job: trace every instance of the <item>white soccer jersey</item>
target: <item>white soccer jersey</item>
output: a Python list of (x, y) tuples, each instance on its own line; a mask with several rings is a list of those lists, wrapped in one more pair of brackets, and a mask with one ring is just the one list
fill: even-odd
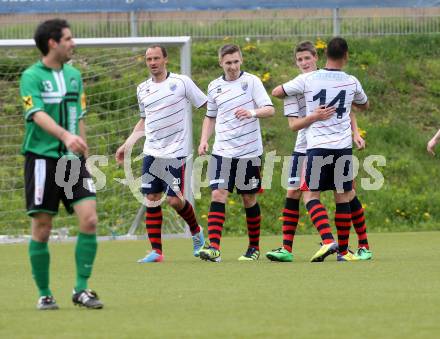
[[(306, 116), (306, 106), (305, 99), (303, 95), (295, 95), (293, 96), (289, 96), (284, 99), (284, 116), (289, 117), (301, 118)], [(297, 136), (294, 151), (300, 153), (306, 153), (307, 145), (305, 129), (302, 129), (297, 132)]]
[(311, 114), (319, 105), (334, 106), (336, 109), (334, 116), (327, 120), (314, 122), (306, 129), (307, 149), (319, 148), (332, 149), (352, 148), (352, 140), (350, 114), (352, 103), (365, 104), (368, 99), (360, 83), (357, 78), (342, 71), (322, 69), (309, 73), (300, 75), (287, 83), (283, 84), (283, 89), (288, 96), (304, 94), (307, 107), (307, 115)]
[(141, 83), (137, 88), (137, 95), (141, 117), (145, 119), (145, 134), (146, 138), (143, 153), (150, 156), (165, 158), (183, 157), (188, 156), (192, 150), (189, 150), (189, 140), (190, 136), (188, 130), (188, 116), (191, 102), (196, 107), (200, 107), (206, 103), (207, 99), (205, 95), (194, 83), (188, 76), (171, 73), (168, 73), (167, 79), (159, 83), (155, 83), (151, 78), (146, 81)]
[(235, 117), (236, 110), (241, 107), (247, 110), (259, 108), (273, 105), (260, 79), (253, 75), (243, 71), (239, 78), (233, 81), (226, 81), (223, 76), (218, 78), (210, 83), (208, 87), (208, 102), (206, 116), (216, 118), (215, 131), (215, 140), (212, 153), (221, 156), (231, 158), (247, 158), (259, 156), (263, 153), (262, 141), (259, 121), (258, 118), (252, 118), (240, 120)]

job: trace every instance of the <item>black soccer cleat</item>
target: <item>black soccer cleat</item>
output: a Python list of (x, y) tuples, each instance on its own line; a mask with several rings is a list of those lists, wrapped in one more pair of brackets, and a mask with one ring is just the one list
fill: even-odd
[(104, 305), (98, 298), (98, 297), (97, 293), (89, 289), (85, 289), (87, 290), (82, 290), (73, 294), (72, 299), (74, 305), (91, 309), (101, 309), (105, 306)]
[(38, 310), (55, 310), (59, 309), (59, 308), (53, 296), (44, 296), (40, 297), (36, 306)]

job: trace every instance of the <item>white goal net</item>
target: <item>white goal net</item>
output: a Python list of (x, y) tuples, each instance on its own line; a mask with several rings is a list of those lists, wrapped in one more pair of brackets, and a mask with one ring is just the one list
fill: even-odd
[[(170, 62), (168, 66), (170, 71), (190, 75), (191, 52), (190, 47), (191, 41), (189, 37), (150, 37), (146, 38), (112, 38), (74, 39), (77, 46), (72, 63), (82, 72), (87, 100), (87, 113), (85, 121), (87, 128), (87, 141), (91, 155), (100, 156), (101, 162), (96, 162), (96, 167), (105, 174), (105, 185), (97, 191), (99, 223), (99, 234), (112, 237), (131, 235), (143, 235), (143, 212), (142, 206), (134, 196), (134, 189), (122, 183), (126, 177), (125, 169), (116, 165), (113, 154), (131, 132), (139, 117), (136, 90), (137, 85), (148, 77), (148, 70), (145, 65), (145, 48), (151, 44), (159, 44), (168, 48)], [(0, 40), (0, 89), (2, 98), (0, 104), (0, 233), (0, 239), (23, 237), (30, 233), (30, 218), (26, 216), (25, 205), (23, 166), (24, 158), (20, 153), (24, 129), (24, 121), (19, 93), (19, 80), (22, 71), (37, 61), (40, 56), (32, 40)], [(189, 235), (185, 225), (172, 209), (164, 207), (163, 235)], [(60, 237), (74, 235), (77, 230), (75, 218), (67, 214), (61, 205), (59, 216), (54, 219), (54, 232)], [(133, 150), (132, 175), (136, 178), (141, 177), (141, 158), (143, 139), (139, 139)], [(186, 190), (186, 198), (192, 201), (190, 190)], [(191, 171), (191, 164), (187, 164), (187, 176)]]

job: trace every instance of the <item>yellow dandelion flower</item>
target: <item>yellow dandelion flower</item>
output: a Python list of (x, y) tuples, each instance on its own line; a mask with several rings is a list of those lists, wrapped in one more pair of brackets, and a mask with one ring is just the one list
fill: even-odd
[(250, 44), (246, 45), (243, 49), (243, 51), (248, 52), (254, 51), (256, 50), (256, 46), (252, 44)]
[(430, 214), (427, 212), (426, 211), (423, 215), (423, 216), (425, 219), (429, 219), (430, 218)]
[(357, 132), (358, 130), (359, 135), (363, 138), (365, 138), (367, 133), (366, 130), (364, 130), (358, 127)]
[(400, 213), (400, 209), (396, 209), (396, 213)]
[(362, 70), (366, 70), (368, 67), (369, 66), (365, 64), (361, 64), (360, 67)]
[(366, 203), (362, 203), (362, 208), (365, 209), (366, 209), (368, 205)]
[(235, 201), (233, 200), (228, 200), (228, 204), (230, 205), (234, 205), (235, 203)]
[(390, 219), (388, 218), (386, 218), (385, 221), (386, 223), (390, 223)]
[(327, 46), (326, 42), (319, 38), (318, 38), (316, 42), (315, 43), (315, 48), (318, 50), (325, 49)]
[(277, 219), (283, 221), (283, 217), (282, 218), (281, 216)]
[(263, 74), (262, 79), (261, 77), (262, 82), (266, 82), (270, 80), (271, 78), (271, 76), (269, 72), (267, 72)]
[(205, 214), (200, 217), (203, 219), (207, 219), (207, 214), (206, 216)]

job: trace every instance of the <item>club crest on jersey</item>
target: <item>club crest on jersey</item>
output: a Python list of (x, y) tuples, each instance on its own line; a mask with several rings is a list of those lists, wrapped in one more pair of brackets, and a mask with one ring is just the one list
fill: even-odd
[(221, 87), (218, 87), (217, 89), (217, 93), (221, 93), (222, 91)]
[(243, 81), (242, 83), (241, 81), (241, 86), (244, 91), (246, 91), (248, 87), (248, 82), (247, 81)]
[(72, 78), (70, 80), (70, 84), (71, 88), (73, 91), (77, 91), (78, 89), (78, 83), (76, 79)]
[(169, 87), (171, 91), (175, 91), (177, 87), (177, 84), (173, 82), (172, 81), (169, 85)]

